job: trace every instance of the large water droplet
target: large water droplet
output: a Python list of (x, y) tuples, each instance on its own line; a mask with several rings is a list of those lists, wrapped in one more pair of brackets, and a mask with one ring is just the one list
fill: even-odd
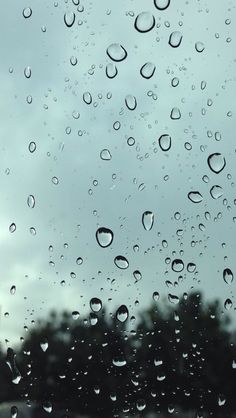
[(231, 284), (232, 283), (234, 279), (233, 272), (232, 273), (231, 269), (227, 268), (225, 268), (223, 272), (223, 278), (224, 280), (227, 284)]
[(107, 49), (107, 55), (114, 61), (119, 62), (124, 60), (127, 56), (127, 52), (123, 46), (117, 43), (112, 43)]
[(136, 407), (138, 411), (143, 411), (145, 409), (146, 405), (146, 404), (145, 400), (141, 399), (142, 400), (138, 400), (136, 404)]
[(222, 197), (223, 193), (223, 191), (222, 187), (218, 185), (214, 185), (210, 190), (210, 193), (213, 199), (220, 199), (218, 198)]
[(171, 33), (169, 39), (169, 45), (173, 47), (174, 48), (175, 48), (179, 47), (182, 41), (182, 36), (181, 32), (177, 31), (175, 31)]
[(29, 7), (25, 8), (24, 8), (22, 13), (24, 18), (28, 18), (31, 17), (32, 13), (32, 9)]
[(52, 411), (52, 406), (51, 402), (47, 401), (45, 401), (42, 405), (43, 410), (48, 413), (51, 413)]
[(123, 256), (120, 255), (115, 257), (114, 262), (117, 267), (121, 269), (127, 269), (129, 267), (129, 263), (127, 259)]
[(103, 248), (109, 247), (108, 246), (112, 243), (114, 235), (112, 231), (112, 230), (109, 229), (104, 227), (100, 227), (96, 232), (96, 239), (99, 245)]
[(11, 409), (11, 418), (17, 418), (18, 414), (18, 408), (16, 406), (12, 406)]
[(75, 13), (73, 12), (68, 12), (64, 14), (64, 23), (65, 23), (67, 27), (72, 27), (75, 21)]
[(146, 11), (142, 12), (136, 17), (135, 21), (134, 26), (136, 30), (142, 33), (149, 32), (155, 25), (155, 19), (153, 15), (149, 12)]
[(159, 144), (160, 148), (164, 151), (168, 151), (171, 147), (171, 137), (167, 134), (163, 134), (159, 139)]
[(168, 294), (168, 299), (170, 303), (174, 304), (178, 304), (179, 302), (179, 297), (175, 295), (171, 294)]
[(106, 161), (111, 160), (112, 157), (110, 151), (107, 149), (103, 149), (100, 153), (100, 157), (101, 159)]
[(172, 120), (179, 120), (181, 117), (181, 113), (179, 108), (175, 107), (173, 108), (172, 108), (170, 116)]
[(214, 153), (210, 155), (209, 154), (208, 161), (207, 159), (209, 167), (213, 172), (217, 174), (221, 172), (224, 168), (226, 166), (226, 162), (224, 157), (223, 157), (221, 153)]
[(90, 92), (87, 92), (83, 93), (83, 99), (86, 104), (90, 105), (92, 102), (92, 97)]
[(102, 308), (102, 303), (100, 299), (95, 297), (90, 300), (90, 307), (92, 311), (96, 313), (100, 311)]
[(35, 199), (33, 195), (29, 195), (27, 199), (27, 204), (29, 208), (34, 208), (35, 206)]
[(127, 95), (125, 99), (125, 103), (126, 105), (129, 110), (135, 110), (136, 106), (137, 106), (137, 102), (135, 97), (132, 95)]
[(164, 10), (168, 8), (170, 4), (170, 0), (154, 0), (154, 4), (156, 8), (160, 10)]
[(118, 73), (117, 67), (112, 63), (108, 63), (110, 64), (107, 64), (106, 69), (106, 74), (108, 78), (113, 79)]
[(189, 192), (188, 195), (189, 200), (193, 202), (194, 203), (200, 203), (203, 199), (203, 197), (200, 192), (196, 191), (191, 191), (193, 192)]
[(193, 273), (196, 269), (196, 264), (195, 263), (191, 263), (191, 262), (187, 264), (187, 270), (189, 273)]
[(128, 309), (126, 305), (121, 305), (118, 309), (117, 308), (116, 317), (119, 321), (123, 323), (124, 322), (128, 319), (129, 313)]
[(142, 223), (145, 230), (148, 231), (152, 229), (154, 222), (154, 216), (153, 212), (149, 211), (145, 211), (142, 216)]
[(116, 357), (118, 358), (114, 358), (112, 361), (113, 365), (115, 365), (117, 367), (122, 367), (126, 365), (127, 363), (125, 359), (121, 357)]
[(150, 79), (154, 74), (156, 69), (156, 66), (151, 62), (147, 62), (141, 67), (140, 72), (141, 76), (146, 79)]
[(91, 326), (95, 326), (98, 322), (98, 316), (93, 312), (91, 313), (90, 314), (90, 322)]
[(196, 41), (195, 46), (196, 51), (200, 53), (204, 51), (205, 47), (205, 45), (201, 42), (197, 42)]
[(181, 272), (184, 268), (184, 264), (182, 260), (180, 259), (176, 259), (172, 261), (172, 270), (176, 272)]

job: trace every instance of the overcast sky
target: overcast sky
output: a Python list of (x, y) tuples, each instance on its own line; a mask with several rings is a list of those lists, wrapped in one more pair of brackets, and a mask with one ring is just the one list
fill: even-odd
[[(88, 312), (90, 297), (99, 297), (111, 312), (125, 302), (133, 315), (151, 302), (153, 292), (158, 291), (164, 301), (168, 293), (180, 296), (195, 289), (202, 290), (207, 298), (220, 298), (223, 312), (225, 299), (230, 298), (235, 305), (235, 279), (230, 286), (223, 279), (223, 269), (230, 268), (236, 277), (235, 246), (236, 213), (235, 208), (235, 124), (236, 14), (234, 1), (193, 1), (172, 0), (166, 10), (158, 10), (152, 1), (122, 0), (85, 1), (78, 6), (71, 1), (9, 1), (2, 4), (1, 40), (0, 129), (1, 175), (0, 237), (1, 241), (0, 263), (1, 267), (0, 294), (1, 315), (0, 326), (0, 340), (18, 341), (25, 334), (24, 326), (32, 327), (31, 321), (46, 315), (51, 309)], [(106, 51), (112, 43), (119, 43), (128, 53), (122, 62), (114, 62), (119, 73), (111, 80), (106, 75), (106, 65), (112, 62)], [(155, 27), (147, 32), (138, 32), (134, 26), (135, 18), (145, 10), (155, 17)], [(94, 235), (100, 226), (113, 230), (114, 240), (108, 248), (100, 248)], [(220, 152), (227, 162), (225, 167), (218, 175), (207, 166), (208, 155)], [(172, 260), (181, 258), (184, 262), (183, 279), (177, 286), (167, 287), (165, 281), (178, 282), (178, 274), (171, 269)], [(157, 66), (154, 75), (148, 80), (140, 76), (140, 69), (147, 61)], [(152, 210), (155, 224), (149, 232), (142, 226), (142, 213)], [(163, 134), (171, 135), (171, 149), (163, 152), (157, 139)], [(182, 42), (176, 49), (168, 44), (170, 33), (181, 32)], [(113, 262), (117, 255), (126, 256), (130, 267), (122, 271)], [(124, 102), (127, 95), (134, 95), (138, 104), (135, 110), (129, 110)], [(200, 204), (190, 201), (187, 194), (196, 190), (203, 196)], [(68, 28), (64, 21), (64, 13), (75, 13), (75, 23)], [(217, 200), (209, 192), (214, 185), (221, 186), (223, 194)], [(180, 109), (181, 118), (173, 121), (170, 116), (173, 108)], [(104, 149), (110, 150), (111, 160), (102, 160), (99, 154)], [(83, 96), (86, 91), (92, 95), (92, 104), (84, 103)], [(186, 268), (189, 262), (197, 264), (195, 273), (189, 273)], [(132, 273), (137, 269), (143, 278), (136, 284)], [(29, 194), (35, 197), (35, 207), (29, 207), (27, 201)], [(23, 15), (23, 10), (31, 6), (32, 14), (27, 19)], [(201, 42), (204, 46), (202, 53), (196, 50), (195, 44)], [(33, 153), (28, 150), (31, 140), (37, 144)], [(23, 72), (29, 65), (32, 77), (27, 78)], [(133, 147), (126, 144), (129, 137), (136, 139)], [(179, 84), (173, 88), (171, 79), (179, 78)], [(12, 222), (17, 226), (15, 232), (8, 232)], [(77, 257), (82, 257), (84, 263), (76, 265)], [(115, 122), (121, 123), (117, 131), (113, 126)], [(11, 286), (16, 286), (15, 294), (10, 293)], [(180, 213), (180, 220), (173, 217), (176, 212)], [(58, 178), (58, 184), (54, 184), (52, 177)], [(139, 245), (139, 251), (132, 250), (135, 245)], [(36, 234), (29, 231), (35, 227)]]

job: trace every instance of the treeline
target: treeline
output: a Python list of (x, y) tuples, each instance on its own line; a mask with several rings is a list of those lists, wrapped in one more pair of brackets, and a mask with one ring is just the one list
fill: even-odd
[[(152, 413), (156, 416), (176, 415), (178, 411), (194, 411), (193, 417), (231, 418), (236, 414), (236, 340), (235, 333), (229, 331), (230, 320), (221, 310), (219, 302), (204, 303), (201, 293), (193, 293), (184, 297), (171, 309), (162, 309), (162, 302), (156, 301), (148, 310), (141, 312), (137, 327), (125, 330), (130, 318), (121, 323), (117, 316), (108, 317), (102, 308), (97, 314), (93, 313), (85, 320), (67, 313), (58, 314), (52, 313), (47, 321), (40, 321), (29, 334), (18, 349), (9, 348), (3, 352), (3, 346), (0, 355), (0, 402), (9, 402), (13, 404), (18, 400), (40, 404), (39, 410), (35, 409), (34, 416), (41, 417), (50, 413), (58, 417), (57, 411), (63, 411), (70, 418), (76, 413), (93, 418), (147, 416)], [(121, 313), (120, 319), (126, 319)]]

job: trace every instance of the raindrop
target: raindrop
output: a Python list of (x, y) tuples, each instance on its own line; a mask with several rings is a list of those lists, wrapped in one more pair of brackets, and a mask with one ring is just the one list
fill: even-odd
[(103, 149), (100, 153), (100, 157), (101, 159), (106, 161), (111, 160), (112, 157), (110, 151), (107, 149)]
[(182, 260), (180, 259), (176, 259), (172, 261), (172, 270), (176, 272), (181, 272), (184, 268), (184, 264)]
[(11, 418), (17, 418), (18, 414), (18, 408), (16, 406), (12, 406), (11, 409)]
[(58, 185), (59, 181), (57, 177), (55, 176), (53, 177), (52, 178), (52, 182), (54, 185)]
[(77, 320), (79, 318), (80, 314), (78, 311), (74, 311), (73, 310), (72, 315), (73, 320)]
[(227, 268), (225, 268), (223, 272), (223, 278), (224, 280), (227, 284), (231, 284), (232, 283), (234, 279), (233, 272), (232, 273), (231, 269)]
[(174, 304), (178, 304), (179, 302), (179, 297), (175, 295), (171, 294), (168, 294), (168, 299), (170, 303)]
[(157, 302), (158, 301), (160, 297), (159, 292), (155, 291), (154, 293), (153, 291), (153, 296), (152, 296), (154, 301)]
[(29, 208), (34, 208), (35, 206), (35, 199), (33, 195), (29, 195), (27, 199), (27, 204)]
[(203, 43), (201, 42), (197, 42), (196, 41), (195, 46), (196, 51), (200, 53), (204, 51), (205, 47)]
[(200, 203), (203, 199), (203, 197), (200, 192), (196, 191), (191, 191), (193, 192), (189, 192), (188, 195), (189, 200), (193, 202), (194, 203)]
[(214, 185), (210, 190), (210, 193), (213, 199), (220, 199), (218, 198), (222, 197), (223, 193), (223, 191), (222, 187), (218, 185)]
[(96, 314), (92, 312), (91, 314), (90, 312), (90, 322), (91, 326), (95, 326), (98, 322), (98, 318)]
[(128, 309), (126, 305), (122, 305), (117, 309), (116, 313), (116, 317), (119, 321), (123, 323), (124, 322), (128, 319), (129, 313)]
[(142, 223), (145, 230), (148, 231), (152, 229), (154, 222), (154, 216), (153, 212), (149, 211), (145, 211), (142, 216)]
[(83, 95), (83, 99), (86, 104), (90, 105), (92, 102), (92, 97), (90, 92), (85, 92)]
[(181, 32), (177, 31), (175, 31), (171, 33), (169, 39), (169, 45), (174, 48), (175, 48), (179, 47), (182, 41), (182, 36)]
[(96, 313), (100, 311), (102, 308), (102, 303), (100, 299), (95, 297), (90, 300), (90, 307), (92, 311)]
[(112, 231), (112, 230), (109, 229), (104, 227), (100, 227), (96, 232), (96, 239), (99, 245), (103, 248), (109, 247), (108, 246), (112, 243), (114, 235)]
[(127, 52), (123, 46), (117, 43), (113, 43), (108, 47), (106, 52), (110, 59), (111, 59), (116, 62), (119, 62), (124, 60), (127, 56)]
[(108, 78), (113, 79), (118, 73), (117, 67), (112, 63), (108, 63), (110, 64), (107, 64), (106, 69), (106, 74)]
[(142, 279), (142, 275), (140, 271), (139, 270), (135, 270), (133, 273), (134, 278), (136, 279), (135, 282), (136, 283)]
[(46, 351), (48, 348), (48, 343), (47, 339), (44, 339), (44, 340), (40, 342), (40, 346), (43, 352), (47, 352)]
[(207, 159), (209, 167), (213, 172), (217, 174), (221, 172), (224, 168), (226, 166), (226, 162), (224, 157), (223, 157), (221, 153), (214, 153), (210, 155), (209, 155), (208, 159)]
[(189, 273), (193, 273), (196, 269), (196, 264), (192, 263), (188, 263), (187, 266), (187, 270)]
[(14, 285), (12, 286), (11, 286), (10, 290), (10, 294), (13, 295), (15, 295), (16, 290), (16, 286)]
[(64, 23), (65, 23), (67, 27), (72, 27), (75, 21), (75, 13), (73, 12), (67, 12), (69, 13), (65, 13), (64, 16)]
[(229, 299), (226, 299), (224, 303), (224, 307), (226, 310), (230, 310), (231, 309), (233, 304), (231, 300), (232, 299), (227, 298)]
[(36, 143), (32, 141), (29, 143), (29, 147), (28, 148), (31, 153), (33, 153), (36, 149)]
[(127, 144), (130, 146), (133, 146), (135, 143), (135, 139), (133, 137), (129, 137), (127, 140)]
[(77, 265), (82, 265), (83, 263), (83, 259), (80, 257), (79, 256), (76, 260)]
[(171, 84), (173, 87), (177, 87), (179, 83), (179, 79), (176, 77), (175, 77), (171, 80)]
[(112, 361), (113, 365), (115, 365), (117, 367), (122, 367), (126, 365), (127, 363), (125, 359), (121, 358), (114, 358)]
[(155, 25), (155, 19), (153, 15), (149, 12), (144, 11), (146, 12), (142, 12), (136, 17), (135, 21), (134, 26), (136, 30), (142, 33), (148, 32), (153, 29), (153, 28)]
[(157, 9), (160, 10), (164, 10), (168, 8), (170, 4), (170, 0), (154, 0), (154, 4)]
[(138, 400), (136, 404), (136, 407), (138, 411), (143, 411), (145, 409), (146, 405), (146, 404), (145, 400), (141, 399), (142, 400)]
[(156, 66), (151, 62), (147, 62), (141, 67), (140, 72), (141, 76), (146, 79), (150, 79), (154, 74), (156, 69)]
[(26, 8), (22, 10), (24, 11), (22, 13), (24, 18), (28, 18), (31, 17), (32, 13), (32, 9), (29, 7)]
[(15, 223), (11, 223), (11, 225), (9, 227), (9, 232), (13, 233), (14, 232), (16, 231), (16, 224)]
[(175, 107), (173, 108), (172, 108), (170, 116), (172, 120), (179, 120), (181, 117), (181, 113), (179, 108)]
[(159, 144), (160, 148), (164, 151), (168, 151), (171, 147), (171, 138), (168, 134), (164, 134), (160, 136), (159, 140)]
[(132, 111), (133, 109), (134, 111), (137, 105), (137, 102), (135, 97), (132, 95), (127, 95), (125, 99), (125, 103), (128, 109)]
[(129, 263), (127, 259), (123, 256), (120, 255), (115, 257), (114, 262), (117, 267), (121, 269), (127, 269), (129, 267)]
[(52, 404), (48, 401), (47, 401), (43, 403), (42, 406), (43, 410), (48, 413), (51, 413), (52, 411)]
[(30, 78), (31, 76), (31, 69), (28, 65), (26, 68), (25, 66), (24, 73), (24, 74), (26, 78)]

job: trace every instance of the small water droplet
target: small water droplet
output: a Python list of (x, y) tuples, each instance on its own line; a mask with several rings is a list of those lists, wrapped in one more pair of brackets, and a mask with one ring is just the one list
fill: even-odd
[(217, 174), (221, 172), (224, 168), (226, 165), (226, 161), (222, 154), (220, 153), (214, 153), (210, 155), (209, 156), (207, 160), (209, 168), (215, 173)]
[(168, 299), (170, 303), (174, 304), (178, 304), (179, 302), (179, 297), (175, 295), (171, 294), (168, 294)]
[(193, 273), (196, 269), (196, 264), (192, 263), (188, 263), (187, 266), (187, 270), (189, 273)]
[(218, 185), (214, 185), (210, 190), (210, 193), (213, 199), (220, 199), (218, 198), (222, 197), (223, 193), (223, 191), (222, 187)]
[(133, 273), (133, 275), (135, 279), (135, 283), (136, 283), (142, 279), (142, 275), (140, 271), (139, 270), (135, 270)]
[(91, 326), (95, 326), (98, 322), (98, 316), (93, 312), (91, 313), (90, 314), (90, 318), (89, 316)]
[(11, 418), (17, 418), (18, 414), (18, 408), (16, 406), (12, 406), (11, 409)]
[(154, 222), (154, 216), (153, 212), (149, 211), (145, 211), (142, 216), (142, 222), (143, 226), (146, 231), (150, 231), (152, 229)]
[(112, 63), (108, 63), (110, 64), (107, 64), (106, 69), (106, 74), (108, 78), (113, 79), (118, 73), (117, 67)]
[(73, 320), (77, 320), (80, 316), (80, 313), (78, 311), (74, 311), (73, 310), (72, 315)]
[(77, 265), (82, 265), (83, 263), (83, 259), (80, 257), (79, 256), (76, 260)]
[(34, 208), (35, 206), (35, 199), (33, 195), (29, 195), (27, 199), (27, 204), (29, 208)]
[(67, 27), (72, 27), (75, 21), (75, 13), (73, 12), (68, 12), (64, 14), (64, 23), (65, 23)]
[(52, 182), (54, 185), (58, 185), (59, 183), (59, 179), (55, 176), (52, 177)]
[(141, 76), (146, 79), (150, 79), (154, 74), (156, 69), (156, 66), (151, 62), (147, 62), (141, 67), (140, 72)]
[(104, 227), (100, 227), (96, 232), (96, 239), (99, 245), (103, 248), (105, 248), (111, 245), (112, 241), (113, 241), (114, 235), (112, 231), (112, 230), (109, 229)]
[(29, 7), (25, 8), (24, 8), (22, 13), (24, 18), (28, 18), (31, 17), (32, 13), (32, 9)]
[(154, 0), (154, 4), (157, 9), (160, 10), (164, 10), (168, 8), (170, 4), (170, 0)]
[(103, 160), (107, 161), (111, 160), (112, 157), (110, 151), (107, 149), (103, 149), (100, 153), (100, 158)]
[(164, 134), (160, 136), (159, 140), (159, 144), (160, 148), (164, 151), (168, 151), (171, 147), (171, 138), (168, 134)]
[(86, 104), (90, 105), (92, 102), (92, 97), (90, 92), (87, 92), (83, 93), (83, 99)]
[(159, 292), (155, 292), (157, 291), (153, 292), (153, 296), (152, 296), (154, 301), (157, 302), (158, 301), (160, 297)]
[(102, 303), (100, 299), (95, 297), (90, 300), (90, 307), (92, 311), (96, 313), (100, 311), (102, 308)]
[(129, 263), (127, 259), (123, 256), (120, 255), (115, 257), (114, 262), (117, 267), (121, 269), (127, 269), (129, 267)]
[(114, 358), (112, 361), (113, 365), (117, 367), (122, 367), (126, 365), (127, 363), (125, 359), (123, 358), (117, 357), (119, 358)]
[(204, 51), (205, 47), (205, 45), (201, 42), (197, 42), (196, 41), (195, 46), (196, 51), (200, 53)]
[(176, 272), (181, 272), (184, 268), (184, 264), (182, 260), (180, 259), (176, 259), (172, 261), (172, 270)]
[(200, 192), (196, 191), (191, 191), (193, 192), (189, 192), (188, 195), (189, 200), (193, 202), (194, 203), (200, 203), (203, 199), (203, 197)]
[(227, 298), (224, 303), (224, 307), (226, 310), (230, 310), (231, 309), (233, 304), (231, 299)]
[(132, 95), (127, 95), (125, 99), (125, 103), (127, 108), (132, 111), (133, 109), (134, 111), (137, 106), (137, 103), (136, 98)]
[(175, 107), (173, 108), (172, 108), (170, 116), (172, 120), (179, 120), (181, 117), (181, 113), (179, 108)]
[(143, 33), (148, 32), (154, 28), (155, 24), (155, 19), (153, 15), (149, 12), (144, 11), (139, 14), (138, 15), (135, 20), (134, 26), (137, 31)]
[(43, 402), (42, 407), (45, 412), (50, 413), (51, 413), (53, 408), (52, 409), (52, 405), (51, 402), (47, 401), (45, 402)]
[(32, 140), (29, 144), (29, 147), (28, 148), (31, 153), (33, 153), (36, 149), (36, 143), (33, 141)]
[(45, 339), (40, 342), (40, 346), (43, 352), (47, 352), (46, 351), (48, 348), (48, 344), (49, 346), (47, 339)]
[(13, 295), (15, 295), (16, 290), (16, 286), (14, 285), (12, 286), (11, 286), (10, 290), (10, 294)]
[(108, 47), (106, 52), (110, 59), (117, 62), (123, 61), (127, 56), (127, 52), (123, 46), (117, 43), (113, 43)]
[(9, 227), (9, 232), (12, 233), (16, 231), (16, 224), (15, 223), (11, 223)]
[(128, 319), (129, 313), (128, 309), (126, 305), (122, 305), (117, 309), (116, 313), (116, 317), (119, 321), (123, 323), (124, 322)]
[(232, 269), (226, 268), (223, 271), (223, 277), (224, 281), (228, 284), (231, 284), (232, 283), (234, 279), (233, 272), (230, 270)]
[(146, 405), (146, 404), (145, 400), (141, 399), (136, 402), (136, 407), (138, 411), (143, 411), (145, 409)]
[(181, 32), (177, 31), (175, 31), (171, 33), (169, 39), (169, 45), (174, 48), (175, 48), (179, 47), (182, 41), (182, 36)]

